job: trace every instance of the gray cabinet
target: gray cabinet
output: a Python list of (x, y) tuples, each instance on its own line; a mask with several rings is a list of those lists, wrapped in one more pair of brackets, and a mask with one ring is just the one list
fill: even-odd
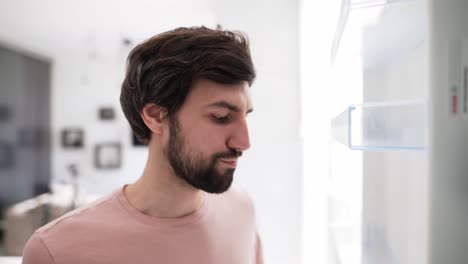
[(0, 209), (48, 191), (48, 185), (50, 178), (51, 155), (50, 136), (50, 92), (51, 66), (50, 62), (0, 46)]

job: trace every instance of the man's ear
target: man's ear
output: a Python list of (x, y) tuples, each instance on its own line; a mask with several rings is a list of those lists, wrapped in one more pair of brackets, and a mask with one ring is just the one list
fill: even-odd
[(162, 134), (163, 129), (165, 121), (166, 121), (167, 113), (167, 109), (164, 107), (159, 106), (153, 103), (149, 103), (144, 106), (141, 112), (141, 116), (143, 120), (146, 125), (153, 133), (158, 134)]

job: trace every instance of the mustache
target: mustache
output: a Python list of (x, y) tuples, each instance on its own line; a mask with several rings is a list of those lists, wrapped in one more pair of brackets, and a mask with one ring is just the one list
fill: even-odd
[(231, 150), (227, 152), (223, 152), (215, 154), (214, 157), (215, 161), (216, 159), (227, 158), (237, 158), (242, 156), (242, 151), (240, 151), (233, 149), (229, 149)]

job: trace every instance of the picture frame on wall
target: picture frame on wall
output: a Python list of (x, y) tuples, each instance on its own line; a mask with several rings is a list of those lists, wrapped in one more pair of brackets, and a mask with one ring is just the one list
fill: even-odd
[(10, 169), (14, 167), (14, 161), (15, 163), (14, 156), (14, 149), (12, 144), (10, 143), (4, 142), (0, 142), (0, 170)]
[(63, 129), (61, 133), (61, 139), (62, 147), (66, 149), (82, 149), (84, 146), (84, 132), (82, 129), (78, 128), (66, 128), (68, 129)]
[(122, 159), (122, 149), (121, 144), (117, 142), (111, 143), (103, 143), (95, 145), (94, 154), (94, 163), (96, 169), (117, 169), (121, 167)]
[(98, 111), (99, 119), (104, 121), (108, 121), (116, 119), (115, 118), (115, 112), (113, 108), (111, 107), (100, 107)]

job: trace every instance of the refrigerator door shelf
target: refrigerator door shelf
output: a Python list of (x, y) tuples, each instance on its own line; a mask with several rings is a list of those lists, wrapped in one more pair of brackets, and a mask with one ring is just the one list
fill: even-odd
[(418, 100), (414, 101), (407, 101), (376, 103), (369, 103), (358, 105), (351, 105), (343, 112), (332, 120), (331, 127), (333, 138), (353, 150), (376, 151), (425, 151), (427, 144), (426, 104), (424, 100)]

